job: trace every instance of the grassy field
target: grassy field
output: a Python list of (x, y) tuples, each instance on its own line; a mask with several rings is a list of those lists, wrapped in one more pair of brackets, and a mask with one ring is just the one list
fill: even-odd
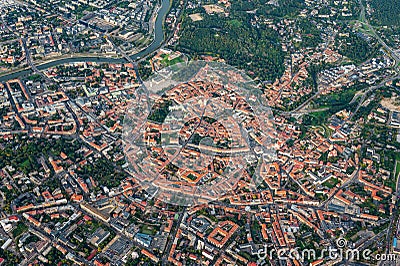
[(396, 180), (400, 172), (400, 162), (398, 161), (396, 161), (395, 172), (395, 178)]
[(141, 233), (151, 235), (155, 235), (157, 231), (158, 230), (154, 227), (149, 225), (144, 225), (141, 229), (140, 231)]

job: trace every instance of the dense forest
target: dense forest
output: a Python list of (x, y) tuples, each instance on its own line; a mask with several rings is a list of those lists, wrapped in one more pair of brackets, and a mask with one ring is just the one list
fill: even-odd
[(302, 4), (302, 1), (285, 0), (276, 7), (266, 4), (264, 0), (258, 1), (236, 1), (232, 3), (229, 16), (225, 16), (222, 14), (206, 14), (203, 9), (192, 10), (192, 13), (200, 12), (203, 19), (199, 21), (193, 21), (186, 15), (182, 23), (182, 29), (178, 48), (193, 55), (210, 55), (220, 57), (224, 59), (230, 64), (247, 70), (250, 75), (254, 78), (258, 78), (263, 81), (272, 80), (282, 75), (284, 70), (283, 63), (285, 54), (282, 50), (280, 42), (280, 38), (277, 32), (262, 23), (256, 23), (254, 20), (254, 13), (260, 16), (266, 15), (270, 16), (289, 16), (294, 14)]
[(396, 26), (400, 26), (400, 0), (371, 0), (370, 3), (374, 11), (372, 14), (372, 18), (371, 22), (372, 22), (377, 25), (384, 25), (389, 26), (393, 25)]
[(336, 47), (338, 47), (338, 50), (341, 55), (345, 56), (355, 62), (360, 63), (377, 54), (379, 47), (371, 42), (367, 41), (360, 33), (350, 32), (348, 36), (340, 37), (336, 39)]

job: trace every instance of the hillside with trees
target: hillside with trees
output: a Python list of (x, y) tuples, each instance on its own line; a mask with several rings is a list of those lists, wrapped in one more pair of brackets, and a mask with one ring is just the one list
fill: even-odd
[(264, 1), (237, 1), (233, 2), (229, 10), (229, 15), (218, 13), (207, 14), (202, 8), (197, 8), (189, 13), (201, 13), (202, 20), (192, 21), (188, 14), (185, 15), (182, 22), (179, 43), (177, 48), (194, 56), (209, 55), (219, 57), (226, 60), (227, 63), (246, 70), (254, 78), (258, 78), (263, 81), (272, 80), (282, 75), (284, 70), (283, 63), (285, 54), (282, 50), (282, 46), (280, 42), (280, 37), (277, 32), (264, 23), (258, 23), (253, 17), (274, 16), (289, 16), (295, 13), (302, 4), (301, 1), (286, 0), (281, 3), (277, 7), (273, 8)]
[(400, 0), (371, 0), (370, 3), (373, 10), (371, 22), (374, 24), (378, 25), (389, 26), (400, 26)]

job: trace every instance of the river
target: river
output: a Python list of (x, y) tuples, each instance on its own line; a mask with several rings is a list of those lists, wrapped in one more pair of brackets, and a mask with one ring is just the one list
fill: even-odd
[[(170, 6), (170, 0), (162, 0), (160, 10), (159, 8), (154, 28), (154, 39), (152, 43), (144, 49), (135, 54), (129, 56), (135, 61), (148, 55), (157, 50), (163, 43), (165, 39), (165, 35), (163, 26), (165, 17), (169, 10)], [(97, 57), (70, 57), (56, 60), (46, 63), (37, 65), (38, 70), (44, 70), (58, 65), (76, 62), (86, 62), (109, 63), (126, 63), (127, 61), (123, 58)], [(0, 77), (0, 83), (8, 80), (31, 74), (33, 70), (28, 69), (26, 70), (22, 70), (5, 75)]]

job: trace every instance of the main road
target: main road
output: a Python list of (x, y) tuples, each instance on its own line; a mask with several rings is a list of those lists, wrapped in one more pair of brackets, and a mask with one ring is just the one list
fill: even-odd
[(400, 57), (397, 53), (393, 48), (388, 46), (385, 42), (379, 35), (375, 30), (373, 26), (370, 25), (366, 17), (365, 11), (365, 7), (363, 4), (362, 0), (359, 0), (359, 5), (361, 10), (360, 15), (360, 22), (364, 24), (369, 30), (371, 35), (377, 39), (380, 44), (385, 48), (388, 53), (395, 61), (395, 67), (399, 67), (398, 66), (400, 62)]
[[(166, 39), (163, 26), (165, 17), (169, 11), (171, 3), (170, 0), (161, 0), (161, 7), (159, 8), (156, 20), (154, 27), (154, 38), (151, 44), (144, 49), (130, 56), (131, 60), (137, 61), (146, 57), (155, 51), (162, 46)], [(36, 66), (37, 70), (44, 70), (58, 65), (76, 62), (82, 62), (115, 63), (125, 63), (128, 61), (124, 58), (116, 58), (91, 56), (77, 56), (66, 58), (53, 60), (53, 61), (41, 64)], [(2, 82), (32, 73), (32, 69), (31, 67), (28, 69), (20, 70), (6, 75), (0, 76), (0, 82)]]

